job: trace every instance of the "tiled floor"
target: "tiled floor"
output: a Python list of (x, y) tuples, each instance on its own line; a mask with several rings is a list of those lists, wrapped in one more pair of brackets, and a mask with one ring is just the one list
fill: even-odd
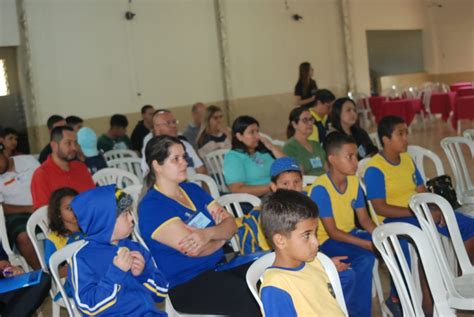
[[(440, 145), (441, 139), (447, 136), (454, 136), (456, 133), (449, 124), (438, 119), (427, 122), (425, 129), (421, 128), (421, 124), (415, 123), (412, 127), (412, 132), (410, 136), (410, 144), (419, 145), (429, 149), (436, 153), (443, 161), (445, 172), (450, 175), (452, 175), (447, 159)], [(388, 294), (388, 288), (389, 274), (385, 266), (380, 265), (380, 271), (385, 298)], [(49, 298), (45, 302), (42, 307), (43, 316), (51, 316), (51, 302)], [(373, 311), (373, 317), (381, 316), (379, 305), (374, 298)], [(434, 167), (430, 162), (426, 168), (427, 177), (431, 177), (435, 176), (434, 171)], [(463, 122), (462, 125), (463, 129), (474, 128), (474, 122)], [(474, 174), (473, 170), (473, 161), (471, 157), (466, 157), (470, 172)], [(469, 317), (474, 316), (474, 312), (459, 312), (457, 316)], [(67, 316), (66, 310), (61, 310), (61, 316)], [(371, 133), (376, 129), (372, 126)]]

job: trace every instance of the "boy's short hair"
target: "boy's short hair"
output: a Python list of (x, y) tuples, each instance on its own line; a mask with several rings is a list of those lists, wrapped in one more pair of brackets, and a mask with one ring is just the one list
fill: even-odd
[(56, 115), (51, 115), (47, 120), (47, 126), (50, 131), (53, 127), (53, 125), (60, 121), (64, 120), (64, 118), (62, 116), (58, 115), (54, 114)]
[(384, 136), (389, 138), (390, 139), (393, 132), (397, 124), (406, 124), (406, 122), (401, 118), (397, 116), (384, 116), (380, 121), (377, 128), (378, 137), (382, 145), (383, 146), (384, 146), (383, 139)]
[(73, 115), (66, 117), (65, 121), (68, 126), (72, 127), (78, 124), (82, 124), (83, 123), (83, 119), (77, 116)]
[(324, 149), (326, 153), (326, 156), (329, 157), (329, 155), (334, 154), (341, 149), (343, 145), (348, 144), (357, 144), (355, 140), (352, 136), (347, 135), (338, 131), (333, 131), (327, 135), (324, 144)]
[(116, 205), (117, 203), (116, 215), (117, 219), (122, 213), (129, 211), (133, 204), (133, 200), (132, 196), (126, 193), (122, 190), (116, 187), (115, 191)]
[(280, 175), (285, 172), (295, 172), (299, 174), (302, 179), (302, 172), (300, 167), (297, 163), (295, 159), (288, 157), (283, 157), (275, 160), (272, 164), (270, 170), (271, 182), (276, 183)]
[(277, 191), (268, 195), (263, 199), (261, 215), (261, 220), (263, 229), (269, 243), (274, 247), (273, 242), (273, 236), (278, 233), (284, 235), (288, 235), (295, 230), (297, 223), (306, 219), (317, 218), (319, 215), (319, 211), (317, 206), (311, 198), (297, 191), (282, 189), (278, 189)]
[(327, 89), (320, 89), (316, 91), (315, 102), (319, 101), (322, 103), (327, 103), (332, 102), (336, 99), (335, 95), (329, 90)]
[(128, 120), (126, 116), (121, 114), (115, 114), (111, 117), (110, 122), (110, 127), (113, 128), (113, 127), (126, 128), (128, 125)]

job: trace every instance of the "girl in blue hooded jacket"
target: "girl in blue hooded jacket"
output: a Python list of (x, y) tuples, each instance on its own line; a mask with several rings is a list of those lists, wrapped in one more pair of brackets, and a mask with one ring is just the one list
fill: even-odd
[(163, 275), (157, 268), (150, 254), (144, 247), (128, 238), (133, 231), (133, 219), (131, 214), (132, 198), (112, 185), (98, 188), (79, 194), (71, 203), (79, 224), (86, 236), (84, 245), (79, 248), (73, 256), (68, 278), (72, 283), (74, 290), (74, 298), (77, 307), (84, 315), (105, 316), (166, 316), (166, 313), (159, 310), (155, 307), (155, 302), (161, 301), (166, 297), (168, 285)]

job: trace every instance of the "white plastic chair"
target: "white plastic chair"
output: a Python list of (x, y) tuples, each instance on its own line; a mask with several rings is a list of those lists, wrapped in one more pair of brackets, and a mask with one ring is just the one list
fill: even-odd
[(127, 171), (116, 168), (104, 168), (95, 173), (92, 177), (94, 182), (100, 186), (115, 184), (120, 188), (125, 188), (132, 185), (141, 185), (141, 183), (137, 176)]
[[(61, 278), (59, 274), (59, 267), (65, 260), (70, 266), (70, 259), (75, 252), (84, 244), (84, 240), (80, 240), (70, 244), (57, 251), (51, 255), (49, 262), (49, 266), (51, 269), (51, 273), (53, 277), (54, 283), (57, 287), (61, 295), (61, 300), (67, 310), (70, 317), (78, 317), (83, 316), (77, 309), (73, 299), (69, 298), (63, 286)], [(64, 301), (63, 299), (68, 299)]]
[(107, 165), (110, 167), (124, 170), (133, 174), (138, 177), (138, 178), (142, 183), (144, 176), (143, 178), (143, 173), (141, 167), (141, 159), (136, 157), (132, 158), (123, 158), (107, 161)]
[(428, 149), (415, 145), (409, 145), (407, 151), (414, 161), (416, 166), (420, 172), (421, 176), (422, 176), (423, 180), (427, 180), (425, 170), (424, 159), (425, 157), (429, 159), (434, 163), (436, 171), (436, 176), (444, 175), (445, 173), (442, 161), (438, 155)]
[[(262, 281), (262, 277), (265, 270), (272, 265), (275, 259), (275, 253), (273, 252), (263, 256), (254, 262), (249, 268), (246, 274), (246, 278), (247, 284), (252, 294), (260, 307), (262, 314), (264, 313), (263, 305), (260, 299), (259, 292), (257, 285), (259, 281)], [(345, 315), (348, 316), (348, 314), (337, 270), (332, 260), (321, 252), (318, 252), (317, 257), (321, 263), (327, 274), (335, 293), (336, 299)]]
[[(433, 249), (440, 272), (438, 273), (442, 278), (447, 289), (448, 297), (448, 301), (451, 307), (458, 309), (469, 310), (474, 310), (474, 267), (471, 263), (463, 242), (455, 216), (453, 209), (447, 200), (441, 196), (430, 193), (421, 193), (413, 196), (410, 202), (410, 207), (416, 215), (422, 229), (428, 238)], [(459, 277), (454, 272), (453, 268), (449, 264), (449, 259), (443, 247), (442, 241), (435, 225), (428, 203), (434, 203), (439, 207), (444, 217), (454, 250), (454, 254), (449, 256), (454, 256), (459, 264), (462, 273)]]
[(354, 92), (349, 91), (347, 95), (348, 95), (348, 97), (352, 99), (356, 105), (357, 112), (359, 116), (360, 120), (360, 125), (366, 129), (367, 129), (373, 124), (375, 124), (370, 106), (369, 105), (369, 98), (367, 94)]
[(308, 175), (303, 175), (303, 187), (310, 186), (316, 181), (317, 177), (318, 176)]
[(463, 131), (463, 136), (468, 139), (472, 141), (474, 141), (474, 129), (467, 129)]
[(131, 150), (125, 149), (122, 149), (118, 150), (111, 150), (104, 153), (104, 157), (107, 162), (113, 160), (124, 158), (138, 158), (138, 157), (137, 153)]
[(463, 148), (467, 147), (470, 151), (470, 157), (473, 158), (474, 152), (474, 142), (464, 137), (446, 137), (441, 141), (441, 145), (447, 157), (455, 178), (456, 184), (456, 191), (459, 199), (462, 203), (469, 204), (474, 204), (474, 189), (469, 172), (470, 169), (466, 163), (463, 153)]
[(214, 199), (218, 199), (220, 196), (219, 190), (217, 185), (213, 178), (209, 176), (204, 174), (196, 173), (196, 174), (188, 176), (188, 181), (198, 184), (201, 187), (202, 183), (206, 184), (206, 185), (210, 192), (210, 194)]
[(454, 310), (449, 307), (447, 293), (443, 281), (439, 276), (440, 272), (435, 255), (430, 245), (431, 243), (424, 233), (418, 228), (412, 225), (405, 223), (391, 223), (382, 225), (376, 228), (373, 233), (373, 240), (374, 244), (381, 254), (389, 270), (397, 290), (400, 300), (404, 316), (424, 316), (422, 305), (421, 297), (415, 285), (415, 279), (410, 271), (407, 262), (400, 245), (398, 236), (402, 235), (411, 238), (418, 250), (425, 272), (427, 279), (434, 301), (434, 310), (435, 316), (456, 316)]
[(223, 174), (224, 160), (224, 155), (230, 150), (226, 149), (220, 149), (207, 154), (204, 159), (205, 164), (207, 168), (209, 174), (215, 181), (221, 193), (225, 193), (230, 192), (225, 183), (225, 179)]
[(377, 132), (372, 132), (374, 133), (369, 133), (369, 136), (372, 141), (374, 144), (374, 146), (375, 144), (380, 151), (383, 147), (378, 136)]
[(21, 266), (25, 272), (29, 272), (29, 267), (24, 257), (14, 252), (11, 247), (6, 227), (5, 216), (2, 204), (0, 204), (0, 237), (2, 246), (4, 250), (8, 257), (10, 264), (17, 266)]
[(259, 135), (262, 137), (266, 138), (274, 145), (279, 147), (283, 147), (285, 145), (285, 141), (280, 140), (276, 139), (274, 139), (267, 134), (260, 132), (259, 131)]

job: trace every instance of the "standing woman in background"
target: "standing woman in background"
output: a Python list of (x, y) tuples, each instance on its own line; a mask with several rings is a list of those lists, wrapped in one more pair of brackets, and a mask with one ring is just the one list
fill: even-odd
[(314, 105), (316, 92), (318, 88), (315, 80), (312, 79), (314, 71), (310, 63), (308, 62), (302, 62), (299, 67), (299, 79), (295, 87), (294, 96), (295, 94), (295, 105), (298, 106), (311, 107)]

